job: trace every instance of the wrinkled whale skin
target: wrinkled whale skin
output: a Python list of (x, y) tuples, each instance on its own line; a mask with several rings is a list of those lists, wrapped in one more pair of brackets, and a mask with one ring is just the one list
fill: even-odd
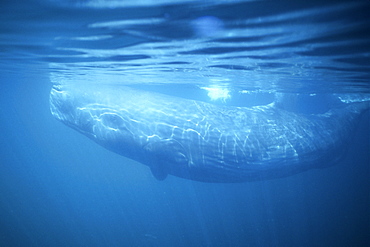
[(149, 166), (156, 179), (163, 180), (169, 174), (188, 179), (206, 182), (240, 182), (270, 179), (288, 176), (313, 168), (324, 167), (338, 162), (362, 112), (369, 107), (368, 103), (343, 104), (343, 107), (333, 109), (321, 114), (300, 114), (281, 109), (274, 103), (262, 106), (244, 107), (217, 106), (212, 104), (165, 95), (121, 86), (97, 85), (53, 85), (50, 96), (50, 108), (54, 117), (85, 135), (109, 150)]

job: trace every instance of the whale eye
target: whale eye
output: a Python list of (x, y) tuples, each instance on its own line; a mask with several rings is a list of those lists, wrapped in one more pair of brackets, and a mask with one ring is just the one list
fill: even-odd
[(189, 163), (189, 159), (188, 158), (184, 153), (179, 152), (175, 154), (174, 159), (178, 164), (187, 164)]
[(105, 127), (106, 126), (107, 128), (118, 129), (125, 128), (124, 120), (118, 115), (114, 113), (105, 113), (101, 115), (101, 120)]

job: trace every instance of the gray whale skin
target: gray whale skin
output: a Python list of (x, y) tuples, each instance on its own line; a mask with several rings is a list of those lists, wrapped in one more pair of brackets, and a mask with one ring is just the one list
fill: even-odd
[(90, 138), (102, 146), (114, 152), (149, 166), (154, 176), (161, 181), (169, 174), (192, 180), (207, 182), (240, 182), (270, 179), (288, 176), (313, 168), (323, 167), (336, 163), (342, 154), (362, 112), (369, 108), (368, 102), (343, 104), (343, 107), (335, 108), (320, 114), (300, 114), (282, 109), (275, 103), (261, 106), (247, 107), (232, 107), (220, 106), (198, 101), (179, 98), (120, 86), (86, 85), (53, 85), (50, 96), (51, 113), (59, 120)]

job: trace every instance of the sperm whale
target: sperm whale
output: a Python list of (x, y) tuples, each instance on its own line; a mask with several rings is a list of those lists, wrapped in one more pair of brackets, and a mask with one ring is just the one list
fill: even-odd
[(282, 109), (275, 103), (250, 107), (220, 106), (204, 102), (176, 97), (122, 86), (104, 85), (54, 85), (50, 94), (50, 107), (52, 115), (57, 119), (85, 135), (100, 145), (114, 152), (149, 166), (155, 178), (162, 180), (166, 178), (168, 174), (187, 179), (206, 182), (241, 182), (270, 179), (288, 176), (308, 170), (333, 164), (339, 160), (362, 112), (369, 108), (369, 102), (351, 103), (317, 114), (302, 114)]

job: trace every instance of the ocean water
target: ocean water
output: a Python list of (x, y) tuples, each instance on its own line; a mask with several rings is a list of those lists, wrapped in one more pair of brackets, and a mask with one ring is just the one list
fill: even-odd
[(169, 176), (163, 181), (156, 180), (148, 167), (107, 150), (55, 119), (50, 112), (49, 94), (53, 85), (106, 84), (122, 85), (188, 99), (204, 101), (221, 107), (246, 107), (274, 102), (277, 95), (285, 95), (284, 108), (306, 114), (320, 114), (329, 110), (328, 96), (339, 95), (343, 99), (366, 101), (370, 94), (370, 3), (366, 1), (153, 1), (146, 0), (131, 1), (34, 1), (2, 1), (0, 5), (0, 130), (0, 246), (370, 246), (370, 116), (368, 110), (359, 118), (343, 158), (334, 165), (321, 169), (313, 169), (283, 178), (242, 183), (205, 183)]

